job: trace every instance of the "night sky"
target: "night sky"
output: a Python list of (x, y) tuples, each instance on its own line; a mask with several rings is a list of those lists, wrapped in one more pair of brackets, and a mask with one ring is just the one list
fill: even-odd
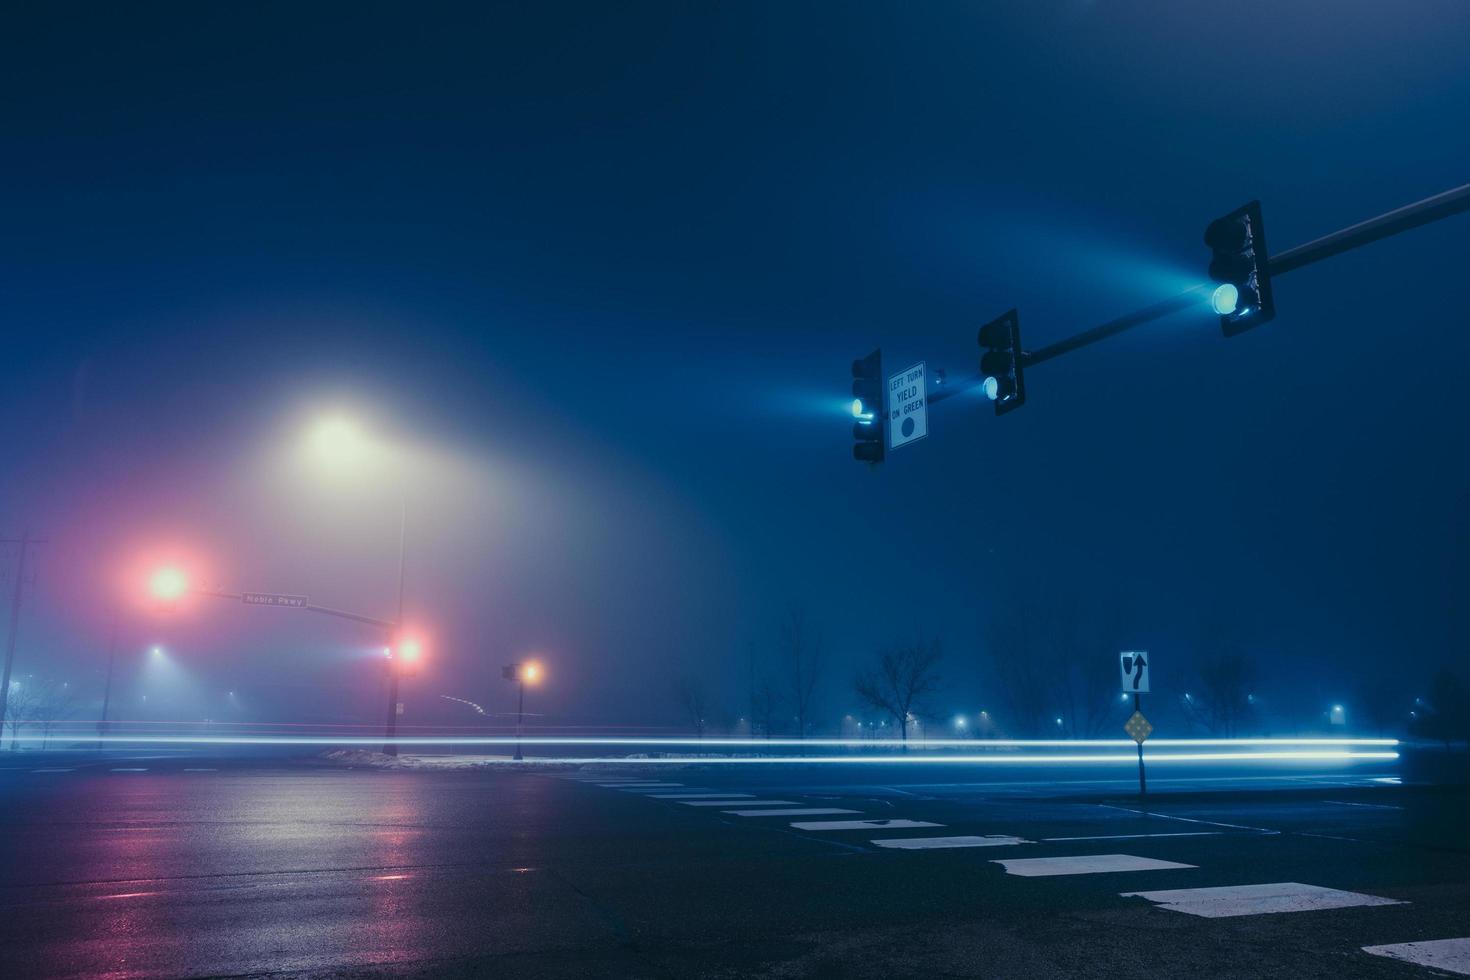
[[(432, 665), (410, 684), (415, 722), (464, 720), (440, 693), (510, 707), (499, 665), (533, 651), (549, 666), (535, 705), (553, 724), (679, 725), (671, 678), (704, 677), (723, 718), (743, 714), (750, 653), (765, 657), (784, 609), (800, 604), (824, 635), (826, 716), (853, 709), (852, 671), (883, 642), (937, 634), (947, 647), (944, 713), (997, 704), (987, 661), (992, 624), (1018, 601), (1072, 601), (1100, 610), (1117, 642), (1154, 651), (1156, 689), (1179, 690), (1209, 638), (1227, 634), (1262, 663), (1267, 690), (1333, 700), (1416, 683), (1466, 653), (1470, 483), (1465, 274), (1470, 219), (1454, 218), (1279, 279), (1276, 321), (1228, 341), (1203, 307), (1034, 369), (1025, 408), (999, 419), (974, 396), (935, 406), (928, 439), (872, 470), (850, 459), (849, 362), (879, 345), (893, 370), (922, 359), (959, 379), (977, 370), (976, 327), (1015, 306), (1029, 347), (1044, 344), (1202, 281), (1206, 222), (1257, 197), (1275, 251), (1470, 180), (1470, 8), (1462, 3), (1037, 3), (29, 5), (0, 21), (4, 179), (0, 200), (0, 532), (46, 534), (24, 608), (16, 672), (66, 675), (98, 696), (112, 609), (132, 665), (150, 643), (166, 645), (187, 717), (223, 712), (221, 691), (239, 689), (240, 717), (376, 723), (380, 710), (372, 631), (303, 614), (202, 600), (160, 617), (127, 598), (129, 576), (159, 556), (187, 558), (223, 588), (308, 593), (316, 602), (392, 616), (399, 499), (408, 505), (408, 611), (430, 639)], [(315, 480), (296, 449), (312, 417), (346, 412), (393, 449), (371, 473)], [(127, 667), (128, 697), (145, 689), (147, 667)]]

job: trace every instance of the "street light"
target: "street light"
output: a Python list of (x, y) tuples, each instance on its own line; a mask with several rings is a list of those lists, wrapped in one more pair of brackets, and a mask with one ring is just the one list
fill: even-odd
[[(304, 448), (311, 461), (333, 478), (364, 477), (367, 472), (382, 468), (392, 448), (369, 432), (355, 418), (339, 413), (332, 413), (315, 419), (305, 433)], [(406, 540), (406, 502), (400, 500), (397, 613), (387, 628), (390, 649), (386, 653), (389, 660), (389, 687), (384, 754), (397, 756), (396, 734), (400, 677), (405, 670), (419, 659), (421, 651), (417, 641), (398, 639), (403, 622)], [(364, 621), (369, 618), (349, 616)]]
[(518, 686), (518, 697), (515, 761), (522, 761), (523, 757), (521, 744), (523, 723), (524, 695), (526, 684), (536, 685), (542, 679), (544, 672), (542, 667), (535, 661), (505, 665), (502, 670), (503, 679), (515, 681)]
[(182, 570), (176, 567), (161, 567), (154, 572), (149, 583), (150, 592), (157, 599), (164, 601), (174, 601), (183, 596), (188, 589), (188, 578)]

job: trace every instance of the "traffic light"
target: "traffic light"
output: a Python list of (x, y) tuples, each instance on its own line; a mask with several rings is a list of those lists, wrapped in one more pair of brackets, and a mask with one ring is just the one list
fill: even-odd
[(1025, 402), (1024, 357), (1020, 338), (1018, 312), (1013, 309), (999, 318), (982, 326), (978, 334), (978, 342), (985, 352), (981, 355), (981, 373), (983, 377), (983, 389), (988, 397), (995, 402), (995, 415), (1000, 415), (1019, 407)]
[(855, 420), (853, 427), (853, 456), (856, 460), (876, 464), (885, 459), (883, 379), (880, 348), (867, 356), (852, 363), (852, 414)]
[(1252, 202), (1210, 223), (1205, 232), (1204, 241), (1213, 253), (1209, 268), (1210, 278), (1218, 284), (1211, 295), (1211, 308), (1220, 316), (1224, 336), (1233, 336), (1274, 318), (1274, 305), (1269, 274), (1267, 250), (1259, 201)]

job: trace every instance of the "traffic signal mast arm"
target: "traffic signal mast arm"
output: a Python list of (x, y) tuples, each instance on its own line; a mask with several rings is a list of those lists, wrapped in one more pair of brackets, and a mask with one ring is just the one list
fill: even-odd
[[(1273, 278), (1364, 245), (1470, 210), (1470, 183), (1384, 214), (1266, 258), (1269, 275)], [(1209, 294), (1212, 285), (1202, 284), (1170, 298), (1021, 355), (1021, 365), (1028, 368), (1134, 328), (1199, 305)], [(929, 397), (931, 404), (963, 391), (979, 389), (985, 382), (984, 375), (949, 386)]]
[(1470, 210), (1470, 183), (1461, 186), (1349, 227), (1268, 258), (1270, 274), (1274, 277), (1404, 231)]

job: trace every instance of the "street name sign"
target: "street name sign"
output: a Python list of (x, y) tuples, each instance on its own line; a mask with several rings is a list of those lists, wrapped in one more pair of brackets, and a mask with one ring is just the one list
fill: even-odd
[(242, 594), (242, 602), (246, 604), (254, 604), (303, 608), (308, 606), (308, 596), (298, 595), (276, 594), (247, 592)]
[(888, 447), (895, 449), (923, 438), (927, 436), (926, 362), (920, 362), (888, 378), (887, 397)]
[(1149, 656), (1146, 652), (1138, 651), (1120, 653), (1120, 666), (1122, 689), (1125, 693), (1150, 693), (1149, 673), (1150, 669)]
[(1135, 711), (1125, 724), (1124, 728), (1128, 735), (1141, 745), (1152, 733), (1153, 727), (1141, 712)]

